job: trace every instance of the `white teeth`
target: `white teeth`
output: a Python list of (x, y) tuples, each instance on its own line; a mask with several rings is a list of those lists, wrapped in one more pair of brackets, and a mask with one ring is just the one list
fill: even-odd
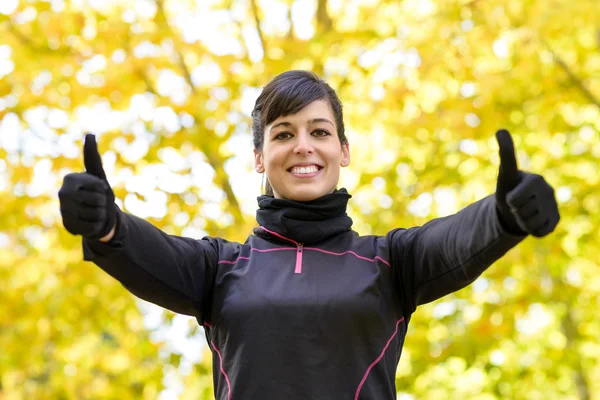
[(318, 171), (318, 167), (314, 165), (306, 167), (293, 167), (291, 171), (292, 173), (299, 174), (306, 174), (313, 173)]

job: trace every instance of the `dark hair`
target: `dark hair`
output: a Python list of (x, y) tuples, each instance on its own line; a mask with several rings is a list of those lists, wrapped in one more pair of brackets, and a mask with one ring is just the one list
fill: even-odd
[[(253, 136), (253, 142), (255, 150), (262, 151), (264, 140), (264, 128), (280, 117), (295, 114), (311, 103), (318, 100), (328, 100), (333, 112), (341, 145), (347, 144), (343, 119), (342, 104), (336, 93), (325, 81), (321, 79), (313, 72), (300, 70), (291, 70), (278, 75), (265, 86), (257, 99), (251, 115), (253, 120), (252, 126)], [(273, 190), (267, 178), (264, 193), (273, 197)]]

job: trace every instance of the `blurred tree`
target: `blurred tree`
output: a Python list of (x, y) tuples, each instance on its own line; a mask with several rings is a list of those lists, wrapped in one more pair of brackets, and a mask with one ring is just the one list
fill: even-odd
[[(81, 143), (84, 131), (96, 132), (111, 183), (126, 211), (146, 218), (169, 233), (200, 237), (206, 233), (243, 241), (254, 224), (255, 195), (259, 194), (258, 180), (252, 175), (249, 113), (260, 87), (278, 73), (290, 69), (311, 69), (323, 76), (338, 92), (344, 103), (353, 159), (341, 182), (353, 195), (351, 214), (360, 234), (384, 234), (394, 227), (415, 225), (453, 212), (493, 191), (498, 162), (494, 131), (502, 126), (513, 132), (522, 168), (543, 174), (557, 190), (562, 216), (558, 231), (543, 240), (528, 238), (470, 287), (416, 311), (397, 375), (398, 391), (420, 398), (457, 398), (600, 399), (600, 345), (598, 255), (600, 124), (600, 4), (595, 0), (430, 1), (222, 0), (201, 1), (183, 0), (2, 0), (0, 7), (0, 297), (0, 398), (156, 398), (173, 370), (185, 387), (181, 398), (213, 398), (209, 353), (190, 366), (164, 341), (153, 338), (135, 299), (93, 265), (81, 261), (80, 241), (62, 229), (56, 194), (65, 173), (82, 170)], [(194, 327), (188, 336), (201, 336), (201, 328)], [(165, 312), (163, 324), (169, 325), (173, 315)]]

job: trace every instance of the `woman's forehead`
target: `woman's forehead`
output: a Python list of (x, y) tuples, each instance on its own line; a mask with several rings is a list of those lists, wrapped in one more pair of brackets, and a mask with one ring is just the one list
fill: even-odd
[(309, 104), (296, 113), (278, 117), (267, 127), (271, 129), (274, 127), (282, 125), (285, 126), (289, 126), (293, 124), (317, 124), (324, 123), (333, 125), (335, 128), (335, 120), (332, 109), (326, 100), (318, 100)]

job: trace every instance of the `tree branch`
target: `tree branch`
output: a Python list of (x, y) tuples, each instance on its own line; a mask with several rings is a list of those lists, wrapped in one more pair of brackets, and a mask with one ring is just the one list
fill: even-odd
[[(177, 55), (178, 61), (179, 66), (182, 70), (186, 81), (190, 87), (192, 92), (195, 93), (196, 91), (191, 75), (190, 71), (186, 64), (183, 56), (181, 52), (175, 44), (173, 43), (174, 50)], [(169, 34), (173, 37), (175, 36), (174, 32), (168, 21), (166, 14), (164, 11), (164, 0), (156, 0), (157, 9), (157, 13), (164, 26)]]
[(9, 19), (8, 18), (7, 23), (7, 24), (11, 33), (24, 45), (32, 50), (36, 51), (37, 50), (43, 50), (43, 48), (34, 44), (33, 43), (30, 38), (22, 34), (16, 27), (13, 22)]
[(17, 39), (23, 46), (27, 48), (31, 51), (37, 54), (44, 53), (44, 55), (50, 55), (56, 57), (62, 57), (68, 54), (73, 54), (80, 55), (71, 49), (66, 46), (62, 46), (56, 49), (52, 50), (46, 45), (34, 43), (31, 38), (21, 32), (14, 24), (9, 18), (7, 21), (8, 29)]
[[(577, 355), (577, 351), (574, 348), (578, 335), (576, 327), (572, 317), (570, 304), (565, 304), (566, 311), (564, 316), (561, 321), (561, 325), (567, 341), (567, 348), (570, 348)], [(583, 367), (578, 356), (575, 357), (574, 374), (574, 378), (577, 391), (580, 399), (583, 400), (590, 400), (589, 386), (584, 373)]]
[(153, 85), (150, 79), (144, 70), (141, 69), (134, 66), (134, 70), (135, 72), (143, 81), (146, 86), (146, 91), (147, 91), (154, 95), (158, 97), (159, 95)]
[(582, 80), (578, 77), (561, 57), (544, 41), (542, 41), (547, 50), (550, 52), (553, 58), (557, 64), (568, 76), (574, 85), (575, 85), (588, 101), (600, 108), (600, 101), (585, 85)]
[(265, 45), (264, 36), (262, 30), (260, 26), (260, 19), (258, 13), (258, 7), (256, 3), (256, 0), (251, 0), (251, 5), (256, 27), (261, 45), (264, 54), (266, 53), (265, 49)]
[(289, 25), (290, 27), (286, 36), (286, 39), (290, 40), (291, 39), (294, 37), (294, 33), (295, 31), (293, 22), (291, 9), (291, 5), (288, 7), (287, 16), (289, 23)]
[[(159, 95), (152, 82), (145, 71), (141, 68), (137, 67), (133, 61), (132, 63), (132, 67), (135, 74), (143, 81), (146, 86), (146, 91), (149, 92), (158, 97)], [(129, 32), (126, 35), (124, 42), (124, 47), (127, 54), (131, 55), (133, 52), (131, 46), (131, 38)]]
[(327, 11), (327, 0), (318, 0), (318, 4), (316, 13), (317, 21), (317, 25), (322, 33), (326, 33), (331, 31), (333, 24), (332, 20)]
[[(207, 146), (203, 145), (204, 141), (197, 141), (198, 145), (207, 158), (209, 163), (216, 172), (216, 180), (226, 194), (227, 199), (230, 206), (229, 210), (233, 216), (236, 224), (242, 224), (244, 221), (239, 203), (233, 191), (232, 187), (225, 169), (223, 160), (210, 151)], [(196, 94), (197, 92), (194, 86), (189, 69), (185, 63), (182, 53), (173, 40), (173, 44), (174, 50), (178, 57), (178, 63), (183, 72), (186, 81), (191, 89), (192, 93)], [(172, 38), (176, 37), (174, 32), (168, 21), (164, 8), (164, 0), (156, 0), (158, 23), (162, 23), (165, 28)], [(194, 120), (198, 121), (199, 119), (196, 115)]]

